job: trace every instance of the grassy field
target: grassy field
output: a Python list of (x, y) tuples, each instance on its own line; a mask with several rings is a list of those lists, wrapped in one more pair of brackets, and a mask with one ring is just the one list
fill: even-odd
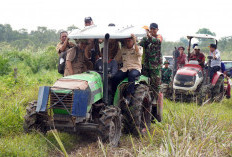
[[(166, 100), (164, 102), (164, 120), (160, 123), (153, 124), (148, 135), (138, 138), (128, 135), (123, 135), (119, 148), (111, 148), (97, 140), (86, 135), (78, 136), (65, 133), (58, 133), (60, 139), (69, 156), (135, 156), (226, 156), (232, 156), (232, 99), (224, 100), (220, 103), (207, 104), (204, 106), (200, 107), (193, 103), (190, 104), (176, 103)], [(54, 53), (54, 47), (45, 51), (33, 54), (26, 52), (6, 52), (1, 54), (3, 60), (8, 64), (9, 68), (6, 74), (0, 76), (0, 156), (4, 157), (9, 156), (31, 157), (32, 156), (64, 156), (64, 151), (62, 151), (52, 132), (48, 132), (46, 136), (36, 131), (32, 133), (28, 134), (23, 131), (23, 117), (26, 111), (25, 109), (28, 102), (32, 101), (37, 99), (38, 86), (51, 85), (61, 76), (54, 67), (57, 57)], [(17, 67), (17, 78), (12, 70)], [(37, 62), (38, 59), (42, 62)]]

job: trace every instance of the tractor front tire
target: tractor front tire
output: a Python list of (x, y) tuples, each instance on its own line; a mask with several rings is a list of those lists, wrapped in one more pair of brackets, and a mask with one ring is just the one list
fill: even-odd
[(28, 133), (32, 131), (33, 130), (37, 130), (45, 134), (47, 131), (45, 124), (43, 120), (44, 120), (44, 118), (36, 112), (37, 101), (33, 101), (32, 103), (31, 101), (26, 109), (26, 115), (24, 117), (24, 122), (23, 127), (25, 131), (26, 132)]
[(120, 108), (122, 109), (124, 130), (127, 133), (131, 133), (135, 135), (140, 135), (138, 134), (143, 133), (143, 129), (149, 129), (151, 124), (151, 116), (152, 118), (151, 109), (152, 107), (151, 102), (151, 98), (149, 90), (149, 87), (143, 84), (137, 84), (136, 87), (134, 95), (131, 100), (130, 104), (126, 104), (125, 101), (122, 100), (120, 103)]
[(119, 143), (121, 135), (121, 130), (122, 126), (121, 119), (121, 111), (118, 107), (110, 106), (106, 106), (105, 109), (100, 111), (100, 115), (102, 115), (99, 120), (99, 129), (102, 141), (104, 142), (108, 142), (112, 147), (117, 147)]

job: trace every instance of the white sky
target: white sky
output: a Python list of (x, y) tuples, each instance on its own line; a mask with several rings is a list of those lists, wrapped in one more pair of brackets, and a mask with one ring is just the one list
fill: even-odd
[(51, 29), (64, 29), (73, 24), (79, 27), (83, 27), (84, 23), (84, 17), (89, 16), (93, 18), (95, 24), (100, 25), (108, 25), (108, 23), (114, 23), (120, 25), (148, 25), (152, 22), (155, 22), (159, 24), (159, 33), (163, 35), (164, 39), (169, 40), (177, 40), (181, 37), (195, 33), (200, 28), (208, 28), (217, 34), (217, 37), (230, 36), (232, 35), (232, 0), (113, 0), (115, 1), (107, 0), (48, 0), (2, 0), (0, 3), (0, 24), (10, 24), (15, 29), (25, 28), (29, 30), (35, 30), (39, 26), (45, 26)]

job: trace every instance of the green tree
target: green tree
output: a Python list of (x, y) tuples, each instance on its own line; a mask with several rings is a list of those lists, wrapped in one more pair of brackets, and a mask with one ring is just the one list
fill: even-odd
[(198, 34), (206, 34), (214, 36), (216, 36), (216, 33), (215, 33), (211, 31), (207, 28), (201, 28), (195, 33)]

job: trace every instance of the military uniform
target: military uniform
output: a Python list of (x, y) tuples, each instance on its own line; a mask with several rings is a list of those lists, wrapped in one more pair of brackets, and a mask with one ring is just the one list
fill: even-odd
[(71, 75), (70, 74), (69, 70), (67, 66), (67, 61), (71, 61), (72, 69), (74, 74), (77, 74), (82, 73), (86, 71), (87, 71), (88, 67), (87, 68), (88, 64), (86, 64), (87, 60), (85, 58), (84, 54), (84, 50), (80, 50), (78, 47), (74, 47), (70, 49), (67, 51), (66, 62), (66, 63), (64, 75), (65, 76)]
[(162, 83), (169, 84), (171, 82), (172, 70), (169, 68), (164, 67), (164, 69), (163, 67), (161, 71), (162, 73)]
[(162, 58), (161, 49), (162, 35), (157, 35), (157, 37), (150, 37), (152, 38), (144, 37), (142, 40), (140, 44), (142, 46), (145, 48), (143, 74), (144, 75), (150, 78), (152, 89), (155, 95), (156, 101), (158, 98), (158, 94), (160, 89), (161, 79)]
[[(60, 51), (60, 49), (63, 45), (64, 43), (63, 42), (59, 42), (56, 47), (56, 50), (59, 55), (63, 52)], [(75, 44), (71, 42), (70, 41), (68, 45), (67, 43), (67, 46), (65, 50), (63, 51), (66, 51), (75, 46)]]

